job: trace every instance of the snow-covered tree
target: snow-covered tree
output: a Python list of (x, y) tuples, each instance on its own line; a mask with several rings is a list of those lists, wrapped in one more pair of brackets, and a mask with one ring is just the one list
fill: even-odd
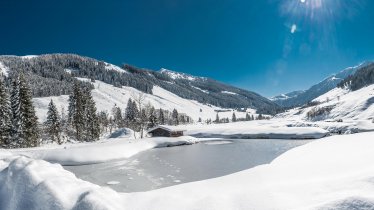
[(20, 83), (19, 78), (20, 77), (16, 76), (12, 79), (10, 100), (11, 100), (12, 121), (12, 128), (11, 133), (12, 141), (10, 147), (17, 147), (15, 148), (21, 147), (22, 144), (24, 144), (23, 139), (19, 139), (19, 136), (21, 132), (21, 123), (20, 102), (20, 95), (19, 91)]
[(19, 99), (20, 121), (20, 125), (19, 142), (21, 147), (35, 147), (39, 144), (38, 140), (39, 136), (38, 127), (38, 123), (34, 107), (32, 101), (32, 94), (30, 89), (23, 74), (19, 75)]
[(82, 139), (82, 135), (84, 126), (83, 117), (84, 113), (83, 112), (83, 96), (82, 91), (78, 83), (76, 82), (75, 81), (72, 92), (69, 96), (68, 118), (68, 120), (69, 126), (75, 137), (76, 141), (81, 141)]
[(113, 120), (117, 128), (120, 128), (124, 127), (124, 121), (122, 115), (122, 111), (120, 107), (119, 107), (115, 104), (113, 108), (112, 109)]
[(236, 122), (237, 120), (235, 112), (233, 112), (232, 117), (232, 122)]
[(12, 113), (10, 103), (10, 99), (8, 93), (8, 91), (3, 81), (0, 78), (0, 147), (4, 147), (9, 148), (11, 143), (11, 139), (12, 121), (11, 122), (12, 117)]
[(56, 142), (59, 144), (61, 144), (62, 143), (61, 138), (61, 122), (60, 115), (53, 101), (54, 100), (51, 100), (48, 106), (47, 119), (45, 123), (44, 123), (49, 137), (51, 138), (52, 142)]
[(84, 112), (85, 114), (84, 118), (85, 122), (84, 121), (85, 129), (85, 140), (88, 141), (95, 141), (99, 139), (100, 135), (100, 129), (99, 120), (96, 111), (96, 106), (95, 102), (92, 97), (91, 92), (91, 90), (86, 90), (84, 93), (85, 102), (84, 106), (85, 108)]
[(246, 113), (246, 121), (250, 121), (251, 119), (250, 115), (248, 114), (250, 113)]
[(220, 123), (220, 120), (218, 112), (217, 111), (216, 116), (215, 123)]
[(152, 128), (158, 125), (158, 120), (156, 116), (156, 111), (154, 107), (152, 106), (149, 111), (148, 118), (148, 129), (151, 128)]
[(133, 100), (129, 99), (127, 105), (126, 109), (125, 110), (125, 118), (126, 126), (134, 130), (136, 130), (138, 114), (140, 112), (138, 111), (136, 103)]
[(102, 111), (98, 113), (99, 124), (100, 126), (100, 133), (102, 134), (108, 131), (107, 130), (107, 129), (109, 125), (108, 113), (106, 111)]
[(166, 121), (165, 120), (164, 111), (161, 107), (159, 110), (159, 114), (158, 119), (159, 124), (164, 125), (165, 125)]
[(173, 109), (172, 116), (172, 121), (173, 125), (179, 125), (179, 120), (178, 115), (179, 117), (178, 111), (175, 109)]

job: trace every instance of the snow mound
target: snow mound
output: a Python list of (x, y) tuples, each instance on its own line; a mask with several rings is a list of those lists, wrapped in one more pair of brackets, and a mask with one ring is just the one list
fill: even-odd
[(75, 210), (82, 209), (119, 209), (124, 208), (120, 201), (120, 196), (114, 191), (108, 188), (105, 188), (77, 179), (75, 175), (65, 170), (59, 165), (53, 164), (40, 160), (34, 160), (23, 157), (18, 157), (7, 161), (8, 166), (0, 173), (0, 204), (0, 209), (24, 210), (26, 209), (30, 210), (51, 209), (58, 210), (71, 209)]

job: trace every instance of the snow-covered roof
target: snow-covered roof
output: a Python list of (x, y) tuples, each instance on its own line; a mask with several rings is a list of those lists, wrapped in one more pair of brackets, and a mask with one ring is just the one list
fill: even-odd
[(153, 131), (159, 128), (166, 130), (170, 132), (172, 132), (185, 131), (185, 130), (174, 126), (160, 125), (158, 126), (157, 126), (153, 128), (152, 128), (147, 131), (148, 133)]

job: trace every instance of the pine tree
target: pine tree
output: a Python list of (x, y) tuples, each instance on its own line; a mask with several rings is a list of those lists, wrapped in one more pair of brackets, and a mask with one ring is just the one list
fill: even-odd
[(11, 118), (12, 120), (12, 113), (10, 103), (10, 99), (8, 93), (8, 91), (5, 85), (1, 79), (0, 82), (0, 147), (10, 148), (11, 144), (11, 139), (12, 123)]
[(85, 122), (84, 121), (85, 129), (85, 140), (88, 141), (95, 141), (99, 139), (100, 135), (100, 129), (99, 120), (96, 111), (96, 107), (95, 102), (92, 97), (91, 92), (90, 90), (86, 90), (84, 93), (85, 103), (85, 118), (84, 116)]
[(175, 109), (173, 109), (172, 115), (172, 119), (173, 125), (179, 125), (179, 117), (178, 119), (179, 116), (178, 111)]
[(108, 114), (106, 111), (102, 111), (98, 114), (100, 129), (100, 134), (104, 134), (102, 133), (107, 132), (107, 129), (109, 125)]
[(62, 144), (61, 137), (61, 123), (60, 116), (56, 107), (52, 100), (51, 100), (48, 106), (47, 119), (45, 123), (46, 129), (48, 134), (52, 141), (53, 142), (57, 142), (58, 144)]
[(84, 122), (84, 102), (83, 95), (82, 91), (78, 82), (75, 82), (73, 87), (73, 91), (69, 97), (68, 120), (68, 122), (77, 141), (82, 141), (83, 136)]
[(164, 125), (165, 125), (165, 120), (164, 113), (163, 109), (160, 108), (159, 110), (159, 114), (158, 118), (159, 124)]
[(236, 122), (237, 120), (235, 112), (233, 112), (232, 117), (232, 122)]
[(158, 120), (156, 116), (155, 110), (156, 109), (152, 106), (149, 111), (148, 124), (148, 128), (147, 126), (148, 130), (150, 128), (152, 128), (158, 125)]
[(215, 123), (219, 123), (220, 121), (219, 116), (217, 111), (216, 116)]
[(246, 114), (246, 121), (250, 121), (251, 119), (250, 115), (247, 113)]
[(20, 146), (24, 144), (23, 140), (19, 139), (19, 136), (21, 132), (21, 123), (20, 102), (20, 95), (19, 91), (20, 83), (19, 78), (20, 77), (16, 76), (12, 79), (10, 100), (11, 99), (12, 125), (11, 135), (12, 141), (10, 147), (14, 147), (17, 148), (22, 147)]
[(112, 107), (113, 119), (117, 127), (118, 128), (122, 128), (124, 126), (123, 123), (122, 112), (121, 108), (120, 108), (115, 105), (114, 105), (113, 109)]
[(31, 91), (23, 75), (21, 74), (19, 78), (19, 84), (20, 114), (21, 118), (20, 119), (20, 123), (21, 131), (19, 137), (19, 138), (24, 144), (19, 145), (22, 147), (35, 147), (39, 145), (38, 138), (39, 138), (38, 125), (37, 119), (34, 107), (32, 103), (32, 96)]

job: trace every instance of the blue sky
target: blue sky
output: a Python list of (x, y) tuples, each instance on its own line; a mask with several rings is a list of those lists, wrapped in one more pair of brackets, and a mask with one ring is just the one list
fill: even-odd
[(30, 1), (1, 0), (0, 5), (1, 11), (0, 54), (20, 55), (54, 53), (60, 52), (81, 54), (117, 64), (127, 63), (146, 68), (157, 70), (162, 67), (195, 75), (206, 76), (268, 96), (305, 88), (346, 67), (356, 65), (362, 61), (374, 59), (374, 1), (366, 0), (193, 0), (115, 0), (100, 1), (98, 0)]

